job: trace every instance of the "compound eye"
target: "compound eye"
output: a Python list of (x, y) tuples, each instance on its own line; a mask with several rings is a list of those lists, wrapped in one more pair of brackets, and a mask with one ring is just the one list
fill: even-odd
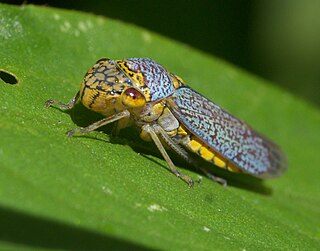
[(122, 94), (122, 101), (123, 105), (124, 105), (131, 108), (136, 108), (144, 106), (146, 102), (144, 95), (134, 88), (127, 88)]

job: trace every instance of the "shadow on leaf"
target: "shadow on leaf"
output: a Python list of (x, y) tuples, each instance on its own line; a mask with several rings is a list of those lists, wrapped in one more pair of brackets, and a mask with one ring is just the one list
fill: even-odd
[(7, 209), (7, 208), (0, 207), (0, 224), (1, 228), (0, 237), (0, 241), (1, 241), (13, 244), (28, 246), (33, 249), (39, 248), (43, 248), (65, 250), (150, 250), (150, 249), (131, 242), (100, 234), (95, 232), (48, 219), (37, 217), (20, 212)]

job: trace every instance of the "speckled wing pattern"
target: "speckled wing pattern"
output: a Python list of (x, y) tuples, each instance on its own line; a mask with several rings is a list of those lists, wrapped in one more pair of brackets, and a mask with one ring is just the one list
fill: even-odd
[(129, 68), (134, 71), (138, 72), (138, 71), (142, 73), (144, 78), (144, 82), (150, 91), (151, 101), (155, 101), (166, 97), (172, 94), (174, 90), (173, 82), (165, 68), (153, 60), (149, 58), (129, 58), (126, 60)]
[(195, 91), (188, 87), (180, 87), (168, 100), (170, 109), (180, 122), (188, 128), (188, 130), (211, 148), (226, 158), (242, 170), (255, 176), (263, 178), (275, 177), (282, 174), (286, 167), (286, 161), (279, 147), (252, 129), (246, 124), (222, 109), (217, 105)]

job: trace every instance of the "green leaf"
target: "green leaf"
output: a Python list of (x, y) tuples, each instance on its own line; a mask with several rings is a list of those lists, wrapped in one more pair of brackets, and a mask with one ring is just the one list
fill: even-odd
[[(0, 112), (0, 248), (6, 250), (77, 250), (140, 249), (201, 250), (317, 250), (320, 245), (319, 179), (320, 149), (320, 113), (315, 108), (262, 80), (215, 58), (153, 33), (122, 22), (78, 12), (26, 5), (19, 7), (0, 4), (0, 37), (1, 41), (0, 62)], [(133, 128), (128, 128), (115, 139), (110, 136), (110, 127), (104, 128), (102, 132), (92, 132), (85, 136), (66, 138), (65, 131), (89, 124), (100, 117), (78, 105), (69, 113), (52, 108), (44, 109), (44, 103), (48, 98), (68, 102), (79, 89), (82, 78), (87, 69), (102, 57), (117, 59), (132, 57), (151, 57), (181, 77), (193, 88), (244, 120), (280, 144), (287, 154), (289, 166), (287, 173), (281, 178), (262, 182), (244, 175), (222, 174), (230, 181), (227, 189), (203, 177), (201, 184), (191, 189), (167, 170), (165, 161), (161, 158), (152, 144), (147, 144), (138, 139), (138, 132)], [(198, 173), (175, 156), (174, 160), (184, 173), (197, 179)], [(4, 81), (12, 82), (5, 73), (15, 74), (18, 84), (9, 84)]]

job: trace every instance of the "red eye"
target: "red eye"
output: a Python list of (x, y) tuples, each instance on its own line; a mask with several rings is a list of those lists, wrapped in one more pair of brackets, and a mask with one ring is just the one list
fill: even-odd
[(142, 97), (142, 94), (135, 89), (133, 88), (127, 88), (129, 89), (125, 90), (124, 94), (127, 96), (131, 97), (133, 99), (138, 99)]
[(145, 103), (146, 101), (144, 95), (134, 88), (129, 88), (125, 90), (122, 95), (122, 102), (125, 106), (134, 108), (138, 107), (142, 107)]

